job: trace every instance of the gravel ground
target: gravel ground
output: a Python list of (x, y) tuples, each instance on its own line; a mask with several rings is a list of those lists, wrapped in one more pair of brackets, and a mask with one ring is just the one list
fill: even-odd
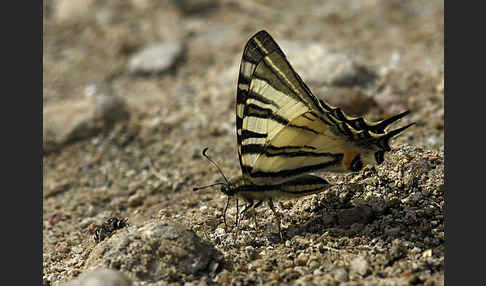
[[(54, 0), (44, 3), (43, 73), (44, 129), (43, 188), (43, 285), (254, 285), (444, 285), (444, 1), (391, 1), (387, 0), (343, 1), (162, 1), (136, 0), (118, 1)], [(230, 227), (224, 228), (223, 213), (227, 198), (215, 188), (193, 192), (191, 188), (212, 183), (220, 179), (220, 175), (200, 154), (207, 145), (213, 159), (219, 163), (228, 177), (240, 175), (236, 149), (234, 110), (237, 74), (244, 45), (251, 36), (262, 28), (268, 31), (282, 47), (294, 67), (316, 95), (352, 114), (376, 121), (409, 108), (412, 113), (395, 126), (417, 123), (395, 141), (383, 164), (350, 174), (318, 173), (336, 185), (327, 191), (298, 200), (280, 201), (276, 205), (282, 215), (282, 228), (285, 240), (280, 242), (276, 219), (267, 207), (257, 208), (257, 226), (252, 215), (245, 216), (235, 228), (235, 204), (233, 200), (226, 216)], [(95, 233), (103, 234), (96, 242)]]

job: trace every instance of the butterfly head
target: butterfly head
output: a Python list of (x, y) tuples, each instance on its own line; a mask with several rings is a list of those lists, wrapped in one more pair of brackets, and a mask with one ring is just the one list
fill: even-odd
[(236, 193), (236, 189), (234, 185), (230, 184), (223, 184), (220, 189), (221, 192), (228, 196), (232, 196)]
[(193, 188), (193, 191), (197, 191), (203, 189), (215, 186), (221, 185), (220, 190), (223, 193), (228, 196), (232, 196), (236, 194), (238, 192), (237, 190), (237, 186), (233, 184), (229, 183), (222, 182), (218, 182), (210, 185), (199, 187), (197, 187)]
[(248, 186), (248, 183), (243, 176), (241, 176), (230, 180), (226, 183), (222, 185), (220, 189), (225, 195), (229, 196), (233, 196), (239, 192), (245, 190), (245, 186)]

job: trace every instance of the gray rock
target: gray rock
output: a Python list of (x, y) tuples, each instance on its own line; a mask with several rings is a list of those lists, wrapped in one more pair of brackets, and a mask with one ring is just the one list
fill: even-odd
[(118, 271), (112, 269), (104, 268), (98, 268), (83, 274), (79, 277), (63, 285), (68, 286), (128, 286), (132, 285), (132, 281), (128, 278), (122, 273)]
[(219, 6), (219, 2), (218, 1), (206, 0), (178, 0), (172, 2), (179, 8), (182, 13), (189, 15), (196, 15), (194, 14), (203, 15), (213, 11), (216, 11)]
[(376, 105), (374, 98), (367, 95), (359, 90), (348, 88), (336, 87), (328, 86), (324, 86), (318, 90), (315, 94), (329, 104), (333, 106), (341, 108), (345, 113), (351, 116), (363, 116), (369, 111), (372, 106)]
[(363, 286), (376, 286), (377, 284), (377, 282), (373, 280), (368, 280), (370, 281), (363, 281)]
[(180, 275), (196, 275), (204, 273), (214, 273), (222, 259), (222, 254), (208, 244), (202, 241), (194, 232), (183, 225), (177, 223), (163, 222), (156, 220), (151, 220), (141, 227), (130, 226), (116, 233), (96, 246), (91, 253), (86, 262), (86, 268), (104, 267), (124, 269), (132, 279), (139, 281), (154, 281), (174, 279)]
[(207, 24), (204, 20), (203, 24), (204, 30), (197, 33), (194, 42), (199, 45), (203, 45), (206, 47), (223, 47), (235, 42), (238, 37), (241, 37), (241, 35), (231, 28), (224, 26), (213, 26), (207, 27)]
[(369, 207), (365, 205), (361, 205), (350, 209), (344, 209), (339, 211), (338, 214), (338, 221), (340, 225), (345, 226), (350, 226), (355, 223), (360, 223), (364, 225), (368, 223), (370, 219), (373, 215), (373, 210)]
[(318, 85), (350, 86), (363, 84), (377, 77), (373, 72), (367, 70), (357, 64), (352, 58), (345, 54), (330, 52), (323, 44), (312, 42), (302, 43), (292, 42), (276, 39), (286, 55), (291, 64), (300, 75), (304, 82), (312, 82)]
[(335, 270), (334, 269), (333, 274), (334, 278), (339, 281), (342, 282), (348, 281), (348, 273), (346, 269), (343, 268), (339, 268)]
[(331, 214), (326, 214), (322, 216), (322, 223), (324, 226), (328, 226), (333, 225), (336, 221), (336, 216)]
[(43, 111), (43, 143), (44, 153), (48, 153), (59, 149), (68, 143), (93, 136), (97, 134), (101, 131), (112, 127), (115, 122), (129, 118), (129, 113), (124, 99), (113, 94), (110, 86), (103, 84), (88, 86), (85, 91), (85, 98), (79, 99), (74, 99), (58, 103), (54, 103), (45, 107)]
[[(418, 157), (413, 159), (407, 166), (403, 175), (403, 181), (406, 187), (411, 187), (419, 183), (421, 177), (428, 173), (432, 168), (431, 164), (427, 159)], [(417, 201), (421, 200), (420, 193), (419, 196), (414, 201), (412, 198), (412, 203), (417, 203)]]
[(154, 73), (162, 73), (167, 71), (174, 67), (177, 62), (182, 56), (184, 49), (183, 45), (177, 43), (162, 41), (151, 44), (133, 55), (129, 61), (128, 66), (129, 71), (133, 73), (151, 74)]
[(54, 14), (57, 21), (62, 22), (71, 22), (87, 18), (89, 18), (92, 13), (93, 9), (95, 9), (95, 4), (96, 4), (95, 0), (70, 0), (68, 1), (53, 1), (54, 7)]
[(115, 95), (110, 85), (106, 84), (92, 84), (87, 86), (85, 90), (85, 96), (91, 103), (93, 107), (93, 116), (96, 118), (100, 118), (106, 121), (114, 122), (119, 120), (126, 119), (128, 114), (127, 115), (126, 104), (123, 98)]
[(361, 275), (365, 275), (370, 271), (370, 267), (367, 261), (363, 257), (359, 256), (351, 261), (350, 266), (351, 270), (352, 270), (360, 274)]
[(387, 87), (383, 92), (376, 94), (373, 98), (377, 105), (383, 110), (388, 111), (396, 109), (397, 110), (403, 110), (407, 109), (407, 105), (403, 97), (401, 97), (398, 95), (392, 93), (391, 88)]

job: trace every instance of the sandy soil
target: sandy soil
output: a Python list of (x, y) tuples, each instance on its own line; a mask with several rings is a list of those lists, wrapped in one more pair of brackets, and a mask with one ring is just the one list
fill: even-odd
[[(286, 284), (291, 285), (444, 285), (444, 1), (399, 1), (377, 0), (355, 1), (152, 1), (148, 0), (114, 1), (58, 1), (45, 1), (43, 87), (44, 113), (43, 202), (43, 285), (59, 285), (101, 266), (121, 271), (134, 285)], [(417, 122), (404, 135), (397, 138), (382, 165), (349, 174), (318, 173), (337, 186), (322, 193), (298, 200), (284, 201), (275, 204), (281, 213), (285, 241), (280, 242), (275, 218), (266, 206), (257, 209), (257, 228), (252, 216), (245, 216), (237, 228), (233, 228), (236, 210), (232, 201), (226, 217), (231, 227), (225, 230), (223, 213), (227, 197), (216, 189), (193, 192), (192, 187), (210, 184), (222, 178), (200, 154), (207, 145), (213, 159), (219, 163), (229, 178), (240, 174), (236, 150), (234, 110), (237, 74), (244, 45), (251, 36), (262, 28), (268, 31), (287, 53), (289, 60), (316, 95), (352, 113), (363, 114), (370, 120), (378, 120), (407, 109), (413, 112), (396, 126)], [(138, 73), (130, 68), (130, 59), (139, 51), (159, 41), (176, 44), (181, 52), (167, 55), (168, 64), (158, 72)], [(341, 63), (349, 61), (367, 76), (345, 83), (333, 81), (335, 71), (322, 68), (331, 56)], [(115, 230), (99, 243), (92, 238), (96, 228), (112, 216), (127, 219), (128, 226)], [(86, 96), (93, 85), (107, 87), (98, 93), (110, 93), (116, 100), (100, 101)]]

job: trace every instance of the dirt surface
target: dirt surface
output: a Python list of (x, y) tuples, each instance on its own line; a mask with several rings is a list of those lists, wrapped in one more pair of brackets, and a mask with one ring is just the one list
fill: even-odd
[[(345, 1), (156, 1), (145, 0), (106, 1), (44, 1), (43, 76), (44, 128), (43, 187), (43, 285), (60, 285), (102, 266), (119, 271), (134, 285), (201, 285), (222, 284), (245, 285), (444, 285), (444, 1), (391, 1), (387, 0)], [(395, 126), (417, 123), (395, 140), (382, 165), (347, 174), (317, 173), (336, 185), (327, 191), (298, 200), (278, 202), (285, 241), (280, 242), (275, 217), (266, 206), (257, 209), (257, 228), (252, 216), (245, 216), (235, 229), (235, 202), (231, 202), (226, 218), (230, 226), (225, 230), (223, 215), (227, 197), (216, 188), (193, 192), (191, 188), (216, 182), (222, 177), (200, 154), (205, 146), (229, 178), (240, 175), (235, 136), (235, 102), (237, 74), (244, 45), (251, 36), (263, 28), (281, 45), (296, 70), (317, 96), (354, 114), (366, 114), (366, 119), (379, 120), (409, 108), (412, 113)], [(127, 226), (107, 231), (106, 238), (98, 243), (92, 238), (97, 228), (110, 217), (126, 218)], [(141, 51), (158, 43), (162, 61), (150, 60), (141, 68), (133, 67), (133, 59)], [(350, 69), (328, 68), (328, 58)]]

